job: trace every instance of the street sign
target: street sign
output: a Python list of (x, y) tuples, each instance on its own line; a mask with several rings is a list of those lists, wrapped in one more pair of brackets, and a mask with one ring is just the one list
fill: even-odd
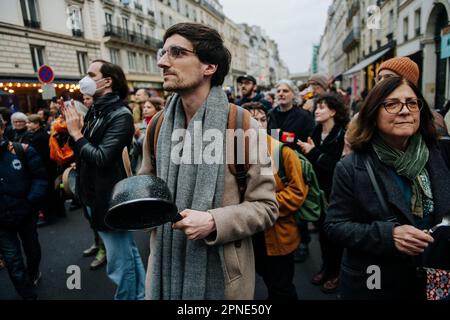
[(46, 84), (48, 83), (52, 83), (54, 78), (54, 73), (52, 69), (48, 66), (46, 65), (44, 65), (40, 67), (38, 71), (38, 77), (39, 81)]
[(45, 100), (50, 100), (54, 97), (56, 96), (56, 92), (55, 87), (51, 84), (46, 84), (42, 85), (42, 87), (43, 92), (42, 93), (42, 99)]
[(447, 26), (441, 30), (441, 59), (446, 59), (450, 57), (450, 26)]

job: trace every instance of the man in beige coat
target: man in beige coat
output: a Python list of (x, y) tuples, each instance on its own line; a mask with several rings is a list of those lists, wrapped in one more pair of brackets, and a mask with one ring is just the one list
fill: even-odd
[[(199, 24), (181, 23), (168, 28), (164, 37), (164, 48), (158, 53), (158, 65), (163, 70), (164, 90), (176, 92), (166, 107), (162, 124), (157, 140), (156, 169), (152, 167), (148, 135), (144, 143), (143, 164), (139, 174), (155, 174), (166, 182), (183, 219), (173, 225), (169, 223), (152, 230), (150, 240), (150, 255), (148, 263), (146, 286), (146, 298), (151, 299), (253, 299), (255, 284), (255, 268), (251, 235), (271, 227), (279, 214), (275, 193), (275, 184), (270, 162), (266, 165), (252, 164), (247, 174), (247, 185), (243, 202), (240, 201), (240, 193), (236, 180), (223, 160), (219, 163), (205, 164), (205, 156), (187, 136), (196, 136), (199, 126), (204, 138), (206, 132), (219, 132), (225, 135), (229, 108), (227, 98), (221, 87), (230, 65), (231, 56), (217, 31)], [(218, 154), (226, 150), (226, 138), (219, 145)], [(251, 119), (250, 128), (257, 130), (259, 125)], [(250, 145), (250, 152), (255, 151), (256, 145)]]

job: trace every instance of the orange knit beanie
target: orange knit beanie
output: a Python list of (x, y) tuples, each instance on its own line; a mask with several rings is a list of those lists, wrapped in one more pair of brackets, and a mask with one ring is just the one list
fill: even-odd
[(392, 71), (411, 82), (416, 86), (418, 86), (420, 72), (417, 64), (408, 57), (397, 57), (390, 59), (381, 64), (378, 73), (385, 69)]

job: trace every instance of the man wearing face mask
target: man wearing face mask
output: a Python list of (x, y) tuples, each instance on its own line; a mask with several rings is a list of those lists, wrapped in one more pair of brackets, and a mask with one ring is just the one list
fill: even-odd
[(66, 119), (68, 130), (74, 141), (73, 146), (77, 161), (77, 167), (79, 171), (77, 187), (80, 199), (87, 214), (91, 218), (93, 228), (98, 230), (106, 248), (107, 256), (107, 273), (111, 280), (118, 286), (115, 296), (116, 300), (142, 300), (144, 296), (144, 289), (145, 269), (131, 232), (125, 231), (113, 231), (105, 224), (104, 219), (108, 209), (110, 196), (114, 185), (119, 181), (127, 177), (121, 156), (123, 148), (131, 144), (134, 131), (132, 114), (125, 101), (129, 92), (124, 73), (120, 67), (102, 60), (95, 60), (89, 67), (87, 76), (80, 81), (80, 90), (82, 94), (94, 97), (94, 103), (87, 113), (84, 120), (76, 111), (73, 105), (63, 109)]

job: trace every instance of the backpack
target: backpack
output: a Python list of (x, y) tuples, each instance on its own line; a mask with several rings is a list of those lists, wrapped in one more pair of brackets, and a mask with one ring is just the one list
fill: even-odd
[[(309, 189), (305, 200), (301, 207), (295, 212), (294, 216), (298, 224), (300, 221), (317, 222), (321, 216), (325, 211), (327, 204), (324, 191), (320, 189), (320, 187), (315, 172), (311, 163), (304, 155), (292, 149), (296, 154), (300, 160), (302, 167), (302, 173), (304, 181), (309, 187)], [(284, 166), (283, 167), (282, 148), (286, 145), (280, 143), (279, 149), (275, 149), (279, 154), (279, 166), (277, 174), (285, 186), (288, 183)]]
[(23, 165), (26, 165), (27, 162), (25, 157), (25, 153), (28, 148), (28, 145), (24, 145), (21, 143), (16, 142), (12, 142), (13, 150), (14, 148), (15, 153), (20, 161), (21, 161)]
[[(245, 139), (245, 164), (238, 164), (238, 160), (237, 158), (238, 154), (237, 150), (238, 146), (238, 138), (235, 134), (234, 139), (234, 159), (233, 163), (228, 165), (230, 172), (235, 176), (240, 195), (240, 202), (244, 202), (244, 197), (247, 186), (247, 173), (250, 168), (249, 159), (249, 143), (248, 139)], [(153, 170), (156, 172), (156, 160), (157, 142), (164, 117), (164, 110), (161, 110), (152, 118), (148, 126), (146, 134), (147, 135), (146, 139), (149, 147), (150, 159)], [(246, 110), (233, 104), (229, 104), (229, 111), (227, 125), (227, 129), (234, 129), (232, 130), (242, 129), (246, 132), (250, 127), (250, 113)]]
[(28, 164), (25, 153), (28, 149), (29, 144), (24, 144), (16, 142), (11, 142), (12, 145), (16, 155), (24, 167), (25, 170), (28, 170)]

